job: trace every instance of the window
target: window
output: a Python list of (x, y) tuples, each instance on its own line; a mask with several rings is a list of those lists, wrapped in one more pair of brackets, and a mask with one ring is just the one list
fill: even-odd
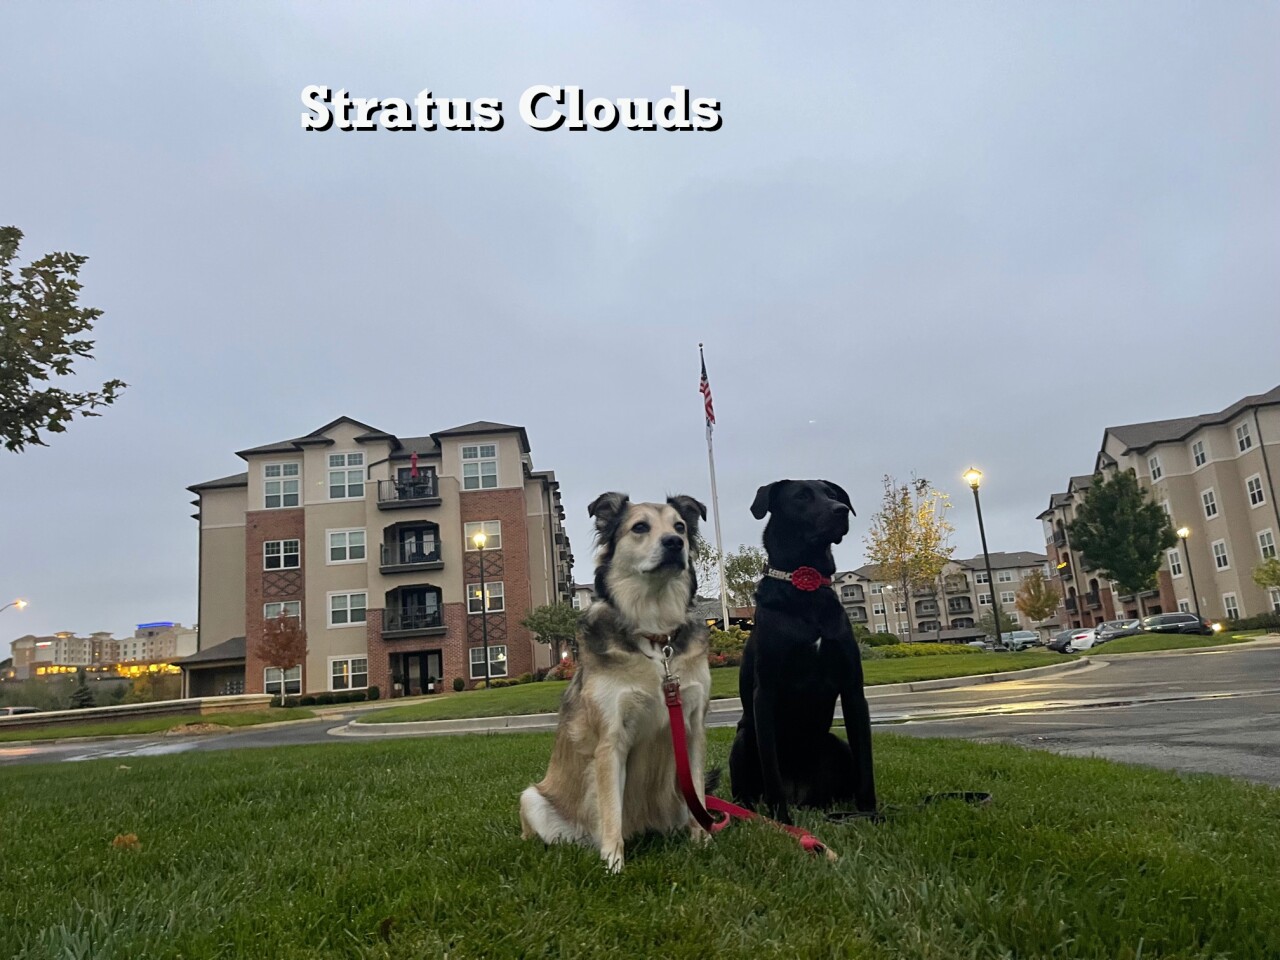
[(885, 613), (885, 607), (883, 603), (874, 603), (872, 606), (872, 614), (879, 617)]
[(1002, 604), (1009, 604), (1014, 603), (1015, 595), (1013, 591), (1002, 591), (1000, 596)]
[(337, 691), (366, 688), (368, 684), (368, 661), (366, 656), (330, 659), (330, 690)]
[(575, 610), (580, 610), (581, 608), (580, 596), (574, 595), (571, 601), (572, 608)]
[(910, 626), (909, 621), (898, 621), (898, 629), (900, 634), (910, 634)]
[(1015, 578), (1012, 571), (1002, 570), (996, 573), (996, 580), (1001, 583), (1006, 583), (1013, 582)]
[[(507, 677), (507, 649), (505, 645), (489, 645), (489, 677)], [(485, 673), (484, 647), (475, 647), (470, 649), (470, 673), (471, 679), (484, 679)]]
[(1280, 613), (1280, 588), (1273, 588), (1269, 590), (1269, 596), (1272, 606), (1272, 612), (1276, 613)]
[(285, 601), (283, 602), (271, 602), (264, 604), (264, 619), (273, 619), (281, 616), (300, 617), (301, 613), (301, 601)]
[(1204, 441), (1200, 440), (1195, 442), (1192, 446), (1193, 462), (1196, 467), (1204, 465), (1207, 459)]
[(1251, 448), (1253, 443), (1248, 423), (1247, 421), (1238, 425), (1235, 430), (1239, 452), (1244, 452)]
[(1249, 500), (1252, 507), (1256, 507), (1265, 503), (1265, 497), (1261, 480), (1259, 475), (1254, 475), (1246, 480), (1246, 488)]
[(1182, 567), (1180, 553), (1178, 550), (1169, 550), (1167, 555), (1170, 572), (1172, 577), (1178, 577), (1182, 575)]
[(284, 670), (277, 667), (269, 667), (264, 669), (264, 692), (273, 695), (295, 695), (301, 693), (301, 664)]
[(881, 634), (889, 632), (887, 628), (884, 624), (878, 624), (876, 627), (875, 632)]
[(870, 591), (871, 595), (880, 595), (883, 588), (881, 584), (873, 584)]
[(360, 499), (364, 497), (364, 454), (362, 453), (330, 454), (328, 458), (328, 482), (330, 499)]
[(295, 507), (300, 506), (300, 464), (294, 463), (277, 463), (264, 465), (264, 508), (269, 509)]
[(329, 617), (328, 626), (333, 627), (339, 627), (362, 623), (366, 621), (367, 595), (364, 591), (356, 593), (335, 593), (329, 595)]
[(1185, 600), (1179, 600), (1178, 605), (1179, 611), (1183, 613), (1191, 613), (1191, 606), (1189, 601)]
[(1232, 593), (1223, 594), (1223, 599), (1224, 611), (1228, 619), (1235, 620), (1240, 619), (1241, 614), (1236, 595)]
[(462, 446), (463, 490), (487, 489), (497, 487), (497, 460), (496, 445), (492, 444)]
[[(493, 613), (501, 612), (505, 609), (504, 602), (504, 582), (497, 582), (486, 582), (484, 588), (487, 601), (487, 612)], [(478, 614), (482, 613), (480, 587), (478, 583), (467, 584), (468, 614)]]
[(991, 605), (991, 599), (992, 595), (989, 593), (979, 593), (978, 600), (979, 605)]
[(975, 572), (975, 582), (981, 584), (985, 584), (989, 582), (986, 571), (981, 571), (979, 572)]
[(1172, 514), (1170, 504), (1167, 499), (1161, 502), (1161, 506), (1167, 517), (1172, 518)]
[(1274, 558), (1278, 555), (1272, 530), (1268, 529), (1258, 534), (1258, 541), (1261, 558), (1266, 559)]
[(1212, 549), (1216, 569), (1228, 569), (1230, 566), (1227, 550), (1224, 540), (1218, 540), (1213, 542)]
[(894, 603), (894, 612), (899, 613), (905, 613), (907, 609), (907, 603), (904, 601), (899, 601)]
[(1162, 476), (1162, 469), (1158, 455), (1149, 458), (1148, 463), (1150, 474), (1150, 478), (1152, 482), (1158, 481)]
[(1212, 518), (1216, 516), (1218, 512), (1214, 490), (1211, 488), (1201, 492), (1202, 502), (1206, 518)]
[(300, 567), (300, 541), (296, 539), (268, 541), (263, 542), (264, 562), (263, 570), (286, 569), (292, 569)]
[(473, 537), (483, 529), (486, 538), (485, 551), (501, 549), (502, 545), (501, 536), (501, 522), (497, 520), (470, 522), (464, 524), (465, 550), (473, 552), (477, 550)]
[(328, 535), (329, 543), (329, 550), (328, 563), (344, 563), (362, 561), (366, 558), (366, 536), (363, 528), (343, 531), (330, 531)]

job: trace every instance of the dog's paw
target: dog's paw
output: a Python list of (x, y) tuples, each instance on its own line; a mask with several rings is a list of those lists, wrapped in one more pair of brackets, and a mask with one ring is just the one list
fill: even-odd
[(690, 825), (692, 842), (698, 845), (705, 845), (709, 843), (711, 839), (711, 834), (695, 821), (691, 820)]
[(623, 846), (619, 845), (615, 848), (602, 849), (601, 854), (607, 872), (611, 874), (616, 874), (622, 871), (624, 864)]

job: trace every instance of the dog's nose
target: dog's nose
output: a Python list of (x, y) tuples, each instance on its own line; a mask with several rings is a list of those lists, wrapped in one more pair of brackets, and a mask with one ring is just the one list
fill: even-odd
[(676, 535), (667, 534), (663, 536), (661, 540), (661, 545), (665, 550), (672, 551), (683, 548), (684, 543), (683, 539)]

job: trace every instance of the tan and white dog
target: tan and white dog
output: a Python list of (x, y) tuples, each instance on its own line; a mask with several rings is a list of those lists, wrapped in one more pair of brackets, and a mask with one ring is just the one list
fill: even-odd
[(677, 784), (669, 718), (662, 691), (664, 646), (672, 649), (671, 671), (680, 679), (691, 771), (701, 800), (704, 791), (705, 723), (710, 687), (706, 625), (689, 614), (697, 583), (691, 557), (699, 519), (706, 519), (706, 506), (689, 496), (669, 497), (665, 503), (631, 503), (624, 493), (604, 493), (590, 505), (598, 547), (595, 587), (597, 599), (583, 616), (578, 669), (562, 699), (555, 744), (546, 777), (522, 793), (520, 807), (523, 838), (539, 836), (546, 842), (576, 842), (597, 848), (611, 873), (623, 869), (625, 840), (647, 831), (669, 833), (687, 827), (704, 839), (706, 833), (693, 821)]

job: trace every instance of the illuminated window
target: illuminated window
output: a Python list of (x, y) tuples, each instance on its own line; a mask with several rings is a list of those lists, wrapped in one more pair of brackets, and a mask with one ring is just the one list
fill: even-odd
[[(500, 581), (491, 582), (487, 581), (484, 586), (487, 603), (486, 608), (489, 613), (501, 612), (505, 610), (504, 597), (504, 583)], [(479, 583), (472, 583), (467, 585), (468, 614), (478, 614), (482, 613), (480, 588)]]
[[(491, 677), (507, 677), (507, 647), (503, 645), (489, 645), (489, 675)], [(485, 675), (485, 668), (484, 647), (472, 647), (470, 651), (470, 673), (471, 679), (483, 679)]]
[(331, 658), (330, 663), (330, 689), (336, 691), (367, 688), (368, 684), (368, 661), (366, 657)]

